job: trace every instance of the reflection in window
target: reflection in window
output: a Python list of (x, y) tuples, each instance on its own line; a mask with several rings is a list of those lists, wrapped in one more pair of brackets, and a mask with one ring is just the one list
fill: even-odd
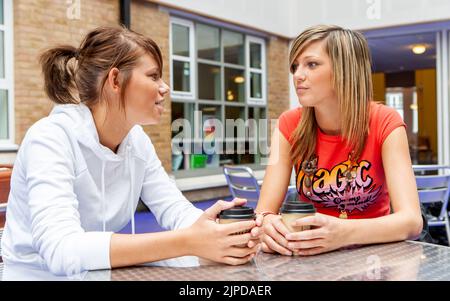
[(220, 67), (218, 66), (199, 63), (198, 66), (198, 84), (199, 98), (206, 100), (220, 100), (221, 80)]
[[(185, 168), (189, 168), (189, 154), (191, 151), (192, 145), (191, 143), (194, 136), (194, 131), (193, 127), (194, 121), (194, 104), (190, 103), (182, 103), (172, 102), (171, 107), (172, 130), (174, 130), (172, 133), (172, 170), (174, 171)], [(175, 149), (181, 151), (179, 154)], [(183, 144), (187, 142), (187, 145)]]
[(173, 64), (173, 89), (174, 91), (178, 91), (189, 92), (190, 90), (190, 63), (188, 62), (176, 61), (174, 59)]
[(250, 67), (253, 68), (262, 69), (261, 58), (261, 44), (257, 43), (252, 43), (251, 41), (250, 46)]
[[(191, 163), (196, 160), (198, 162), (202, 161), (204, 162), (201, 166), (197, 166), (197, 168), (208, 167), (219, 167), (220, 162), (219, 161), (220, 157), (218, 153), (216, 153), (216, 143), (221, 143), (221, 139), (222, 135), (221, 131), (223, 130), (219, 124), (222, 119), (221, 114), (221, 110), (219, 106), (199, 105), (199, 109), (202, 113), (202, 132), (201, 136), (203, 139), (202, 144), (203, 154), (195, 154), (191, 155)], [(191, 169), (194, 166), (191, 164)]]
[(0, 0), (0, 25), (3, 25), (3, 21), (4, 23), (3, 18), (3, 0)]
[(387, 92), (386, 95), (386, 105), (391, 107), (395, 109), (400, 115), (402, 118), (403, 119), (404, 118), (403, 107), (403, 93), (401, 92)]
[(225, 68), (225, 97), (226, 101), (235, 102), (245, 102), (245, 83), (244, 70), (235, 69), (229, 68)]
[(3, 25), (4, 23), (4, 17), (3, 8), (4, 4), (3, 2), (5, 1), (1, 0), (0, 1), (0, 25)]
[(190, 56), (189, 49), (189, 29), (188, 27), (177, 24), (172, 24), (172, 42), (173, 54), (188, 57)]
[(248, 110), (248, 120), (255, 120), (256, 132), (252, 137), (256, 137), (256, 140), (250, 139), (249, 149), (256, 154), (255, 157), (255, 163), (261, 163), (261, 158), (267, 158), (267, 154), (269, 153), (268, 138), (267, 139), (268, 131), (268, 124), (266, 114), (266, 109), (262, 107), (250, 107)]
[(4, 50), (5, 46), (4, 39), (4, 33), (1, 29), (0, 32), (0, 78), (5, 78), (5, 64), (4, 57), (5, 55)]
[(243, 34), (227, 31), (223, 30), (223, 38), (224, 58), (225, 62), (233, 64), (242, 65), (244, 64), (244, 38)]
[(212, 60), (216, 61), (220, 61), (220, 40), (219, 29), (215, 27), (209, 26), (202, 24), (197, 24), (196, 30), (197, 42), (197, 54), (198, 58)]
[(255, 73), (251, 72), (250, 77), (250, 97), (255, 98), (262, 98), (262, 81), (261, 74), (259, 73)]
[(9, 138), (9, 133), (8, 135), (9, 130), (8, 123), (9, 123), (8, 112), (8, 95), (7, 90), (0, 90), (0, 140)]

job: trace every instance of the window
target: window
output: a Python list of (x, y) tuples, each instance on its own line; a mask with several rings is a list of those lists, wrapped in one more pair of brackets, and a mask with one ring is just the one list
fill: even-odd
[(12, 33), (13, 29), (12, 24), (12, 0), (0, 0), (0, 149), (6, 149), (14, 147), (14, 134), (13, 111), (13, 81), (12, 74), (13, 76), (12, 67), (12, 46), (13, 42)]
[(170, 64), (172, 97), (184, 98), (189, 99), (193, 99), (195, 94), (194, 87), (194, 81), (193, 77), (194, 71), (194, 59), (193, 30), (193, 26), (192, 22), (181, 20), (177, 20), (173, 19), (171, 23), (171, 37), (170, 41), (171, 55), (171, 64)]
[(260, 120), (264, 123), (266, 119), (266, 93), (265, 40), (234, 30), (213, 25), (176, 18), (171, 18), (171, 86), (173, 134), (172, 149), (182, 150), (172, 155), (172, 170), (220, 167), (225, 164), (245, 164), (260, 163), (262, 157), (258, 143), (266, 143), (267, 126), (259, 126)]
[(247, 64), (247, 78), (249, 79), (247, 87), (248, 94), (247, 97), (249, 103), (265, 105), (266, 103), (265, 98), (266, 100), (264, 85), (265, 87), (265, 55), (264, 40), (252, 37), (248, 37), (247, 40), (248, 55)]

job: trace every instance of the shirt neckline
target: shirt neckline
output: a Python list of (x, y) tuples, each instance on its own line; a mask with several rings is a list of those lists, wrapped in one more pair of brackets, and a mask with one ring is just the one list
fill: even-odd
[(319, 139), (326, 141), (333, 142), (342, 142), (342, 136), (340, 135), (329, 135), (325, 133), (317, 126), (317, 131)]

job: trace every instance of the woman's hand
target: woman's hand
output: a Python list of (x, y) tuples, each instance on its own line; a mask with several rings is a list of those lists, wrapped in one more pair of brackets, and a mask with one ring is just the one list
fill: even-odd
[(292, 224), (295, 226), (311, 226), (311, 230), (306, 230), (298, 232), (286, 233), (285, 238), (288, 242), (287, 247), (294, 252), (295, 255), (314, 255), (338, 249), (347, 245), (346, 240), (347, 236), (345, 232), (344, 225), (345, 221), (335, 217), (317, 213), (313, 216), (310, 216), (298, 219)]
[(256, 225), (251, 231), (251, 240), (249, 241), (247, 246), (250, 248), (252, 248), (256, 245), (258, 245), (260, 249), (261, 245), (261, 240), (263, 233), (263, 228), (262, 230), (263, 222), (263, 216), (259, 214), (256, 215), (256, 219), (255, 221)]
[[(190, 247), (193, 255), (213, 261), (234, 265), (244, 264), (251, 260), (255, 255), (259, 247), (258, 241), (251, 241), (258, 239), (260, 231), (257, 226), (257, 222), (253, 220), (249, 221), (244, 221), (227, 224), (220, 224), (216, 223), (217, 215), (222, 211), (237, 206), (245, 205), (246, 200), (237, 198), (230, 202), (219, 201), (205, 211), (195, 223), (188, 229), (190, 240)], [(233, 233), (248, 231), (252, 232), (237, 235)], [(244, 244), (248, 247), (238, 247), (235, 245), (241, 245)]]
[(263, 222), (263, 233), (261, 241), (262, 243), (262, 249), (264, 252), (273, 253), (277, 252), (283, 255), (292, 256), (292, 251), (288, 249), (288, 240), (284, 237), (290, 232), (286, 227), (281, 220), (281, 215), (269, 214), (264, 217)]

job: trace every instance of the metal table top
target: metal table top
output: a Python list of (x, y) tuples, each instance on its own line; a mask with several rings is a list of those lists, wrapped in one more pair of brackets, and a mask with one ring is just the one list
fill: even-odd
[[(138, 280), (151, 281), (173, 281), (177, 280), (186, 281), (192, 280), (201, 281), (257, 281), (261, 280), (282, 281), (313, 280), (311, 281), (336, 280), (450, 280), (450, 248), (437, 245), (408, 241), (402, 242), (348, 248), (313, 256), (288, 256), (260, 253), (248, 264), (239, 266), (230, 266), (218, 264), (201, 264), (193, 267), (190, 260), (183, 261), (171, 260), (166, 262), (166, 266), (139, 266), (98, 271), (92, 271), (69, 277), (56, 277), (62, 280), (117, 280), (134, 281)], [(23, 273), (13, 272), (3, 280), (21, 280), (22, 275), (28, 280), (55, 280), (54, 276), (47, 272), (31, 273), (27, 271)], [(6, 266), (4, 274), (8, 271)], [(30, 279), (31, 275), (36, 279)]]

